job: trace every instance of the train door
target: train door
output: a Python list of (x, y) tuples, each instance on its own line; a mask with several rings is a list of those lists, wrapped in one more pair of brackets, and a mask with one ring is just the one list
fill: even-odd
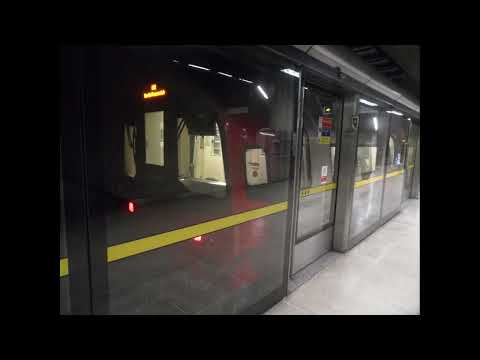
[(325, 93), (310, 84), (306, 84), (304, 92), (302, 151), (300, 181), (299, 206), (297, 224), (297, 231), (293, 259), (292, 274), (314, 261), (332, 248), (335, 203), (336, 193), (337, 161), (336, 157), (338, 153), (336, 136), (341, 112), (341, 103), (338, 98)]
[(361, 98), (358, 105), (358, 111), (359, 121), (357, 135), (354, 177), (354, 187), (352, 203), (352, 210), (350, 226), (350, 237), (352, 245), (357, 243), (362, 240), (365, 236), (373, 231), (380, 221), (382, 205), (382, 196), (384, 187), (385, 157), (389, 126), (389, 114), (379, 108), (377, 104)]

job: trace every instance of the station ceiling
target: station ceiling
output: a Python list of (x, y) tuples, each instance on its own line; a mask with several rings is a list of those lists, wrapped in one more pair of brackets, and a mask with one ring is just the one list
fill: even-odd
[(348, 45), (346, 46), (364, 62), (372, 67), (380, 74), (391, 80), (399, 87), (406, 91), (409, 95), (418, 100), (420, 99), (420, 45)]

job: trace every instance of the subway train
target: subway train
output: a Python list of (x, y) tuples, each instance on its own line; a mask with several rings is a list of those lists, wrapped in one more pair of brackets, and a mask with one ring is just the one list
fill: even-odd
[(400, 211), (403, 203), (410, 197), (419, 144), (419, 117), (395, 106), (372, 93), (363, 93), (323, 74), (301, 60), (266, 47), (250, 46), (92, 46), (88, 47), (63, 47), (61, 54), (60, 182), (60, 314), (182, 315), (189, 314), (259, 314), (286, 295), (290, 277), (329, 251), (347, 251)]

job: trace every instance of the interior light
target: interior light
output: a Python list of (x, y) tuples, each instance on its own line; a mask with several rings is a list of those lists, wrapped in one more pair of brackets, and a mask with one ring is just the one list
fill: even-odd
[(241, 78), (239, 78), (239, 80), (247, 83), (252, 83), (254, 82)]
[(287, 68), (286, 69), (282, 69), (281, 71), (289, 75), (299, 78), (299, 72), (297, 72), (291, 69)]
[(179, 61), (174, 59), (173, 62), (175, 63), (179, 63)]
[(202, 236), (197, 236), (193, 238), (193, 240), (198, 242), (202, 240)]
[(364, 104), (366, 105), (375, 107), (379, 105), (378, 104), (368, 101), (364, 99), (360, 99), (359, 101)]
[(399, 112), (392, 110), (390, 111), (385, 111), (388, 113), (394, 114), (396, 115), (403, 116), (403, 114)]
[(409, 118), (407, 118), (408, 121), (412, 121), (411, 120), (410, 116)]
[(134, 213), (135, 211), (135, 204), (131, 201), (129, 201), (128, 204), (128, 210), (130, 213)]
[(230, 77), (231, 79), (232, 75), (226, 73), (220, 72), (218, 72), (218, 74), (229, 77)]
[(152, 84), (151, 87), (151, 91), (153, 91), (157, 90), (157, 85), (156, 84)]
[(211, 69), (200, 66), (192, 64), (188, 64), (188, 66), (195, 68), (202, 69), (202, 70), (211, 71), (209, 70)]
[(275, 134), (273, 133), (269, 133), (261, 131), (259, 131), (259, 134), (267, 136), (275, 137)]
[(378, 126), (377, 117), (373, 117), (373, 122), (375, 130), (376, 131), (378, 131)]
[(304, 90), (308, 90), (308, 87), (304, 87)]
[(257, 88), (264, 97), (265, 99), (269, 99), (268, 95), (266, 93), (260, 85), (258, 85)]

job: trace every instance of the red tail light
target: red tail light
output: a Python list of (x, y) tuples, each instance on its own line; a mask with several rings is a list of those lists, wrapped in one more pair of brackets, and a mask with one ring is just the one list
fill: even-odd
[(128, 204), (128, 210), (130, 213), (134, 213), (135, 211), (135, 204), (133, 202), (129, 201)]

